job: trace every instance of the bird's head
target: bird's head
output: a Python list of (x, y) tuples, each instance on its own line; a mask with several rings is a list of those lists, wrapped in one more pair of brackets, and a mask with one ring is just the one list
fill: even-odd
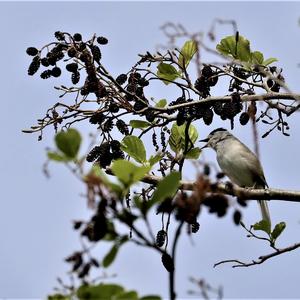
[(206, 142), (206, 146), (205, 144), (201, 149), (209, 147), (215, 150), (216, 150), (219, 143), (232, 136), (226, 129), (222, 128), (217, 128), (210, 133), (206, 139), (200, 140), (200, 142)]

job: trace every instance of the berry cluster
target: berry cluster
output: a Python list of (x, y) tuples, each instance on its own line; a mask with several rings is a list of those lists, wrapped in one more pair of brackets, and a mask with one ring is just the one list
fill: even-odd
[(95, 146), (88, 154), (86, 158), (87, 161), (90, 162), (96, 161), (103, 168), (105, 168), (110, 165), (112, 160), (117, 159), (124, 158), (124, 154), (122, 150), (120, 148), (120, 142), (116, 140), (113, 140), (109, 142), (104, 142), (99, 146)]
[(205, 198), (203, 202), (203, 204), (209, 208), (209, 212), (212, 213), (216, 213), (218, 217), (222, 217), (226, 214), (228, 206), (228, 200), (226, 196), (222, 194), (213, 194), (206, 197)]
[(218, 76), (217, 72), (214, 72), (210, 66), (206, 65), (202, 68), (200, 77), (196, 80), (194, 86), (199, 92), (202, 98), (207, 98), (209, 95), (210, 97), (210, 89), (211, 87), (216, 85), (218, 81)]
[[(74, 85), (78, 84), (80, 80), (80, 71), (79, 64), (84, 66), (88, 75), (84, 85), (81, 89), (81, 95), (87, 95), (93, 93), (99, 98), (107, 96), (107, 92), (105, 86), (97, 77), (97, 70), (94, 63), (100, 64), (101, 57), (102, 57), (100, 48), (94, 44), (95, 39), (94, 38), (88, 41), (84, 42), (80, 33), (76, 33), (72, 36), (68, 33), (58, 31), (54, 34), (57, 41), (51, 49), (49, 45), (39, 50), (34, 47), (27, 48), (26, 53), (34, 58), (28, 68), (28, 75), (34, 75), (42, 66), (48, 69), (42, 71), (40, 75), (42, 79), (47, 79), (51, 77), (59, 77), (62, 73), (62, 69), (58, 66), (58, 62), (67, 56), (65, 60), (70, 62), (66, 66), (67, 71), (71, 73), (71, 80)], [(95, 40), (101, 45), (108, 44), (108, 40), (104, 37), (99, 37)], [(47, 54), (42, 58), (42, 51), (47, 48)]]

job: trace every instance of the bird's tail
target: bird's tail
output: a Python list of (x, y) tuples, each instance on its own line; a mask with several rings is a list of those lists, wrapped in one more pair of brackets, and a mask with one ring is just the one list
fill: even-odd
[(271, 227), (271, 221), (268, 205), (266, 200), (260, 200), (262, 201), (258, 201), (261, 211), (262, 217), (262, 219), (268, 221)]

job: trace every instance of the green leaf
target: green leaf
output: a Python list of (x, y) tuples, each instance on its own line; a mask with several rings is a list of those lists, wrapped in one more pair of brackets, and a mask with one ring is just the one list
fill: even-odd
[(145, 296), (139, 299), (140, 300), (161, 300), (161, 297), (156, 295), (148, 295), (146, 296)]
[(253, 64), (263, 65), (264, 59), (264, 57), (262, 53), (258, 51), (255, 51), (251, 53), (252, 63)]
[(286, 224), (285, 222), (281, 222), (277, 224), (276, 225), (273, 230), (271, 234), (272, 239), (275, 241), (281, 234), (285, 229), (286, 228)]
[(146, 122), (148, 121), (138, 120), (131, 120), (130, 123), (129, 123), (132, 128), (146, 128), (152, 125), (150, 124), (152, 123)]
[(190, 41), (186, 41), (184, 45), (180, 51), (179, 59), (178, 60), (178, 64), (183, 68), (187, 68), (194, 55), (197, 51), (197, 43), (193, 40), (188, 40)]
[(217, 51), (222, 54), (227, 56), (231, 56), (233, 58), (238, 59), (245, 62), (249, 62), (251, 59), (250, 42), (242, 36), (239, 36), (238, 42), (236, 44), (236, 36), (234, 35), (232, 36), (228, 36), (222, 39), (220, 43), (216, 46)]
[(128, 291), (121, 293), (115, 296), (114, 296), (112, 300), (138, 300), (138, 295), (136, 291)]
[(164, 63), (160, 63), (157, 67), (158, 71), (157, 72), (157, 76), (162, 79), (165, 79), (164, 82), (166, 85), (173, 81), (180, 76), (180, 74), (175, 67), (169, 64)]
[(69, 295), (65, 295), (57, 293), (58, 294), (48, 295), (47, 299), (50, 300), (70, 300), (71, 298), (71, 296)]
[(190, 159), (198, 159), (200, 155), (201, 151), (202, 150), (198, 147), (194, 147), (196, 148), (193, 148), (189, 151), (186, 153), (185, 158)]
[(267, 233), (269, 235), (271, 231), (270, 224), (271, 223), (266, 220), (262, 220), (259, 222), (254, 224), (253, 227), (254, 230), (258, 230), (263, 231)]
[(179, 172), (172, 172), (165, 177), (159, 182), (151, 200), (148, 202), (152, 202), (150, 204), (150, 206), (158, 202), (161, 202), (167, 198), (172, 197), (173, 197), (177, 190), (180, 182), (180, 177), (181, 177)]
[(167, 100), (166, 99), (162, 99), (160, 100), (156, 103), (155, 107), (162, 108), (166, 106), (167, 104)]
[(102, 266), (105, 268), (109, 267), (115, 259), (118, 252), (119, 248), (117, 245), (113, 245), (109, 252), (107, 253), (102, 262)]
[(114, 161), (111, 168), (113, 172), (117, 177), (125, 186), (129, 186), (136, 182), (137, 182), (142, 179), (145, 175), (147, 173), (151, 170), (151, 166), (137, 166), (133, 164), (133, 163), (126, 160), (119, 159), (119, 160)]
[(274, 58), (269, 58), (265, 60), (264, 60), (262, 64), (265, 66), (266, 66), (273, 63), (278, 61), (278, 59)]
[(90, 299), (91, 300), (100, 299), (107, 300), (111, 300), (112, 297), (121, 293), (124, 292), (124, 288), (122, 286), (115, 284), (105, 284), (101, 283), (101, 284), (93, 286), (84, 284), (77, 290), (77, 297), (81, 300), (86, 300)]
[(48, 151), (47, 154), (48, 158), (51, 160), (59, 162), (64, 162), (72, 160), (72, 159), (64, 155), (57, 152)]
[(72, 159), (76, 158), (77, 155), (80, 147), (81, 141), (81, 136), (79, 132), (75, 129), (71, 128), (64, 132), (60, 132), (55, 136), (55, 140), (57, 148), (68, 157)]
[[(172, 150), (177, 153), (181, 150), (185, 150), (185, 144), (186, 138), (185, 134), (186, 124), (179, 126), (175, 123), (172, 126), (171, 130), (171, 134), (169, 140), (169, 144)], [(191, 124), (190, 124), (188, 132), (189, 136), (189, 139), (188, 148), (192, 146), (191, 142), (194, 144), (198, 138), (198, 133), (195, 127)]]
[(163, 156), (161, 153), (157, 153), (154, 157), (152, 154), (148, 161), (151, 166), (155, 165), (155, 164), (161, 160)]
[(131, 135), (127, 135), (129, 136), (125, 136), (121, 144), (121, 149), (127, 153), (127, 154), (138, 162), (141, 163), (145, 163), (146, 161), (146, 151), (143, 142), (138, 137)]

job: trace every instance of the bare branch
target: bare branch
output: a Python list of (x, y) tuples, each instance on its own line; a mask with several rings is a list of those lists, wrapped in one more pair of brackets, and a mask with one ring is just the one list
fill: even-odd
[(276, 251), (269, 254), (260, 256), (257, 260), (252, 260), (252, 262), (247, 263), (237, 260), (232, 259), (230, 260), (224, 260), (214, 264), (214, 268), (215, 267), (222, 264), (229, 263), (233, 263), (232, 268), (244, 267), (248, 267), (256, 265), (261, 264), (267, 260), (271, 258), (275, 257), (284, 253), (292, 251), (300, 247), (300, 243), (297, 243), (293, 245), (285, 248), (279, 249)]

